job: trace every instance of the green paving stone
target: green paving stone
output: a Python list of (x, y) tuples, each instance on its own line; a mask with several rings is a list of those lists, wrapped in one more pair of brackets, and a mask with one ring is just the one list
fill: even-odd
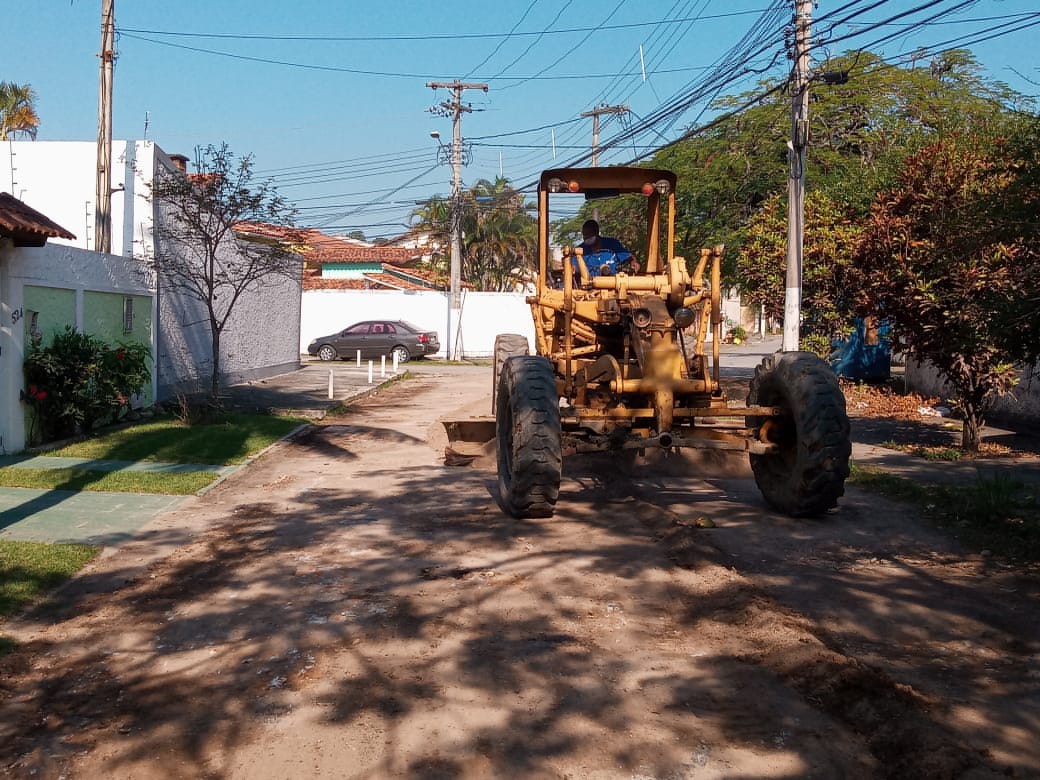
[(0, 488), (0, 539), (57, 542), (77, 542), (100, 545), (111, 545), (128, 539), (160, 513), (174, 508), (187, 497), (142, 494), (86, 492), (14, 488)]

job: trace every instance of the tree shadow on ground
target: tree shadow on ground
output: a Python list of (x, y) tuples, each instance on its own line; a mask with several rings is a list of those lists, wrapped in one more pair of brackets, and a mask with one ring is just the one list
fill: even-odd
[[(356, 459), (349, 485), (297, 492), (290, 503), (265, 499), (231, 506), (212, 528), (143, 572), (129, 568), (115, 591), (92, 590), (89, 575), (60, 617), (64, 624), (0, 662), (0, 764), (16, 775), (59, 775), (76, 755), (121, 735), (106, 769), (130, 773), (161, 755), (182, 774), (220, 775), (232, 768), (221, 763), (263, 726), (293, 712), (297, 692), (316, 685), (322, 725), (374, 729), (383, 738), (379, 770), (412, 778), (554, 774), (562, 763), (586, 761), (616, 772), (669, 777), (718, 761), (722, 746), (773, 755), (799, 774), (865, 776), (878, 771), (891, 739), (874, 740), (899, 723), (959, 766), (986, 770), (990, 765), (917, 696), (901, 696), (894, 678), (855, 659), (856, 633), (840, 634), (823, 627), (829, 615), (797, 617), (776, 602), (828, 603), (890, 636), (912, 632), (911, 616), (927, 610), (929, 622), (961, 622), (974, 588), (933, 589), (912, 562), (904, 589), (881, 603), (864, 597), (864, 582), (814, 566), (773, 572), (769, 591), (733, 571), (733, 558), (715, 537), (685, 523), (699, 503), (717, 506), (753, 545), (753, 528), (784, 523), (728, 482), (634, 480), (593, 460), (570, 463), (556, 519), (543, 521), (506, 520), (488, 496), (488, 472), (409, 466), (403, 455), (401, 467), (367, 469)], [(414, 443), (394, 432), (354, 426), (349, 440), (333, 430), (279, 448), (280, 467), (290, 470), (327, 445), (356, 453), (362, 448), (405, 448)], [(1008, 722), (1001, 698), (1030, 700), (1022, 689), (971, 690), (989, 725), (984, 736), (1040, 724), (1025, 705), (1017, 722)], [(1007, 645), (1021, 629), (979, 609), (971, 613)], [(798, 530), (806, 544), (826, 542), (827, 523)], [(404, 735), (422, 724), (428, 731), (429, 746), (416, 748)], [(922, 771), (925, 759), (910, 750), (904, 769)], [(876, 541), (866, 527), (853, 543), (872, 550)], [(877, 721), (856, 719), (857, 706), (885, 714)], [(110, 587), (123, 574), (117, 565), (104, 574)], [(706, 641), (710, 656), (691, 655)]]

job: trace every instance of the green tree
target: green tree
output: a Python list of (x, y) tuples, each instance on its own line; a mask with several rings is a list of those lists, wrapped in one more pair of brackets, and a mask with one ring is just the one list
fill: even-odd
[[(817, 191), (807, 195), (805, 206), (805, 242), (803, 250), (802, 343), (804, 348), (826, 356), (834, 339), (846, 335), (854, 302), (851, 292), (858, 287), (857, 270), (851, 262), (859, 236), (854, 210), (833, 201), (823, 192)], [(787, 221), (787, 198), (773, 195), (749, 222), (737, 269), (744, 303), (763, 307), (768, 317), (780, 319), (783, 315), (786, 261)]]
[(878, 196), (855, 257), (863, 284), (860, 306), (879, 313), (892, 323), (894, 344), (916, 359), (930, 362), (951, 385), (963, 420), (962, 447), (971, 451), (978, 450), (984, 417), (994, 397), (1008, 392), (1016, 383), (1015, 361), (1036, 359), (1040, 337), (1036, 303), (1040, 298), (1040, 279), (1035, 187), (1039, 170), (1036, 145), (1016, 146), (973, 135), (941, 139), (907, 158), (897, 187)]
[[(505, 177), (493, 181), (482, 179), (462, 193), (460, 212), (463, 241), (463, 277), (478, 290), (500, 291), (513, 289), (516, 283), (526, 280), (534, 263), (536, 248), (536, 222), (522, 196)], [(445, 252), (450, 245), (452, 212), (450, 200), (436, 195), (412, 211), (411, 220), (413, 229), (426, 232)]]
[(497, 178), (494, 182), (484, 179), (479, 180), (463, 196), (463, 228), (466, 278), (478, 289), (496, 291), (514, 290), (515, 285), (526, 280), (534, 263), (537, 226), (521, 193), (517, 192), (505, 178)]
[(35, 109), (36, 93), (29, 84), (19, 85), (12, 82), (0, 81), (0, 141), (5, 141), (19, 132), (35, 140), (40, 121)]
[(207, 316), (211, 338), (211, 361), (210, 393), (215, 402), (220, 388), (221, 338), (241, 297), (274, 277), (296, 278), (300, 273), (301, 261), (276, 242), (237, 240), (233, 229), (239, 222), (256, 222), (283, 226), (292, 224), (296, 212), (277, 192), (272, 181), (255, 181), (252, 156), (236, 157), (226, 144), (201, 149), (196, 162), (197, 174), (189, 176), (175, 170), (156, 177), (151, 195), (159, 204), (160, 218), (157, 222), (156, 265), (161, 287), (200, 303)]
[[(874, 53), (852, 51), (821, 62), (814, 70), (848, 72), (846, 85), (814, 84), (811, 93), (811, 124), (806, 179), (809, 192), (820, 191), (855, 214), (866, 217), (878, 192), (895, 184), (905, 155), (952, 132), (971, 132), (988, 138), (1005, 133), (1017, 110), (1031, 107), (1029, 99), (986, 77), (969, 51), (952, 51), (902, 67), (891, 66)], [(737, 283), (737, 262), (751, 220), (771, 199), (786, 194), (788, 170), (789, 96), (782, 90), (750, 108), (738, 112), (705, 131), (661, 151), (646, 165), (671, 169), (678, 174), (676, 234), (676, 254), (697, 259), (700, 247), (723, 243), (728, 247), (722, 273), (729, 284)], [(594, 206), (599, 208), (604, 232), (624, 238), (630, 247), (644, 247), (644, 236), (637, 236), (643, 212), (620, 201), (587, 203), (576, 218), (560, 224), (557, 233), (561, 240), (575, 236)], [(722, 112), (734, 111), (777, 83), (765, 80), (752, 92), (719, 98), (712, 108)]]

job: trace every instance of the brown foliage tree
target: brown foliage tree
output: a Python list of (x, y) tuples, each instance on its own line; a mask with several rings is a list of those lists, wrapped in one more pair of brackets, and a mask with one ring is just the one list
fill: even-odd
[(878, 197), (856, 254), (856, 265), (862, 273), (863, 286), (859, 304), (867, 310), (879, 312), (893, 324), (894, 344), (916, 359), (931, 362), (952, 387), (963, 420), (962, 445), (968, 451), (978, 451), (984, 417), (994, 397), (1009, 392), (1017, 379), (1014, 361), (1036, 357), (1036, 305), (1029, 317), (1027, 309), (1038, 294), (1036, 217), (1022, 220), (1028, 189), (1022, 187), (1023, 176), (1035, 178), (1036, 164), (1011, 146), (977, 137), (946, 138), (907, 158), (898, 187)]

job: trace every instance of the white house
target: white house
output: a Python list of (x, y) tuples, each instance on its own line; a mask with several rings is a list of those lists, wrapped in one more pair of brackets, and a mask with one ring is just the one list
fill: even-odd
[[(96, 144), (92, 142), (17, 141), (4, 143), (0, 149), (0, 186), (76, 234), (74, 238), (56, 237), (52, 243), (94, 250)], [(270, 279), (239, 301), (221, 341), (222, 383), (229, 384), (274, 375), (299, 367), (301, 281), (297, 279)], [(160, 172), (183, 170), (183, 166), (150, 141), (113, 141), (111, 216), (112, 220), (111, 253), (150, 266), (155, 256), (156, 220), (161, 218), (161, 209), (151, 196), (151, 184)], [(208, 321), (198, 302), (162, 289), (161, 279), (156, 292), (157, 323), (155, 356), (158, 379), (156, 399), (162, 400), (180, 389), (191, 390), (203, 385), (211, 363)]]

